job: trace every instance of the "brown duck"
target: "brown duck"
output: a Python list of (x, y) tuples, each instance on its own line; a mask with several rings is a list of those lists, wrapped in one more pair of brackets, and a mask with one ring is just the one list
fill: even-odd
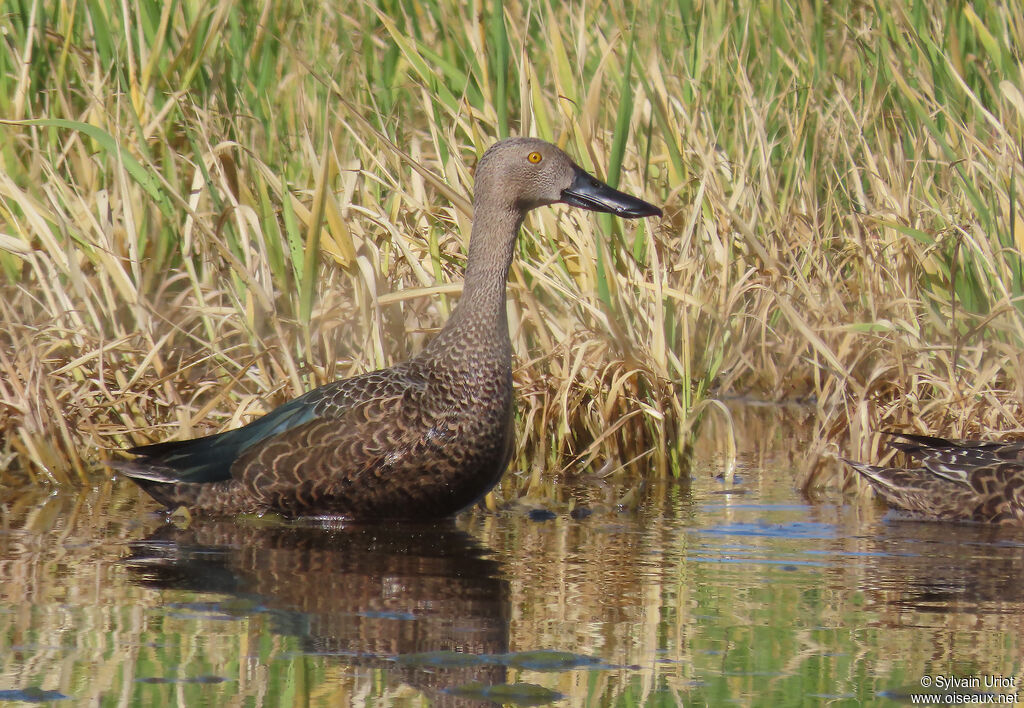
[(892, 446), (921, 461), (923, 466), (911, 468), (884, 468), (847, 460), (891, 506), (923, 520), (968, 521), (1012, 525), (1024, 525), (1024, 441), (1001, 442), (995, 441), (961, 440), (902, 433), (885, 433), (897, 439), (890, 442)]
[(478, 500), (500, 480), (513, 451), (513, 383), (505, 297), (506, 281), (518, 233), (527, 211), (557, 202), (627, 218), (661, 216), (657, 207), (611, 188), (579, 168), (561, 149), (535, 138), (512, 138), (494, 144), (481, 158), (475, 172), (474, 218), (462, 297), (445, 327), (419, 355), (404, 363), (316, 388), (241, 428), (193, 440), (156, 443), (129, 449), (138, 459), (113, 464), (164, 505), (214, 515), (273, 512), (289, 515), (340, 515), (360, 519), (448, 517)]

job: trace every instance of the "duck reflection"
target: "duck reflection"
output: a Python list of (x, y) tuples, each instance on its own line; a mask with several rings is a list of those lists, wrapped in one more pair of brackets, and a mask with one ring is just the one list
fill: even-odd
[(306, 652), (336, 655), (350, 665), (388, 667), (388, 674), (429, 694), (437, 705), (480, 705), (443, 692), (470, 683), (493, 685), (505, 682), (505, 667), (491, 663), (457, 662), (420, 662), (408, 658), (426, 653), (455, 652), (469, 657), (505, 653), (508, 649), (508, 587), (499, 565), (474, 538), (450, 524), (398, 526), (369, 525), (335, 528), (290, 525), (262, 527), (227, 521), (200, 521), (182, 529), (168, 524), (146, 539), (135, 543), (126, 563), (139, 583), (156, 588), (227, 594), (247, 599), (275, 618), (274, 631), (299, 637)]
[(865, 546), (876, 561), (868, 566), (867, 588), (882, 604), (898, 610), (918, 613), (995, 615), (1019, 614), (1024, 600), (1024, 532), (975, 524), (938, 524), (912, 521), (898, 521), (886, 524), (888, 533), (871, 540)]

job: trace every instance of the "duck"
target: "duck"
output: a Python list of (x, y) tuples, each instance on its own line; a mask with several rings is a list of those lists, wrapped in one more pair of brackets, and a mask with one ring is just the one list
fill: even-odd
[(191, 514), (214, 516), (275, 513), (288, 518), (316, 516), (341, 517), (357, 521), (392, 519), (424, 520), (448, 518), (479, 501), (498, 483), (510, 462), (514, 447), (512, 356), (506, 309), (506, 283), (519, 232), (528, 211), (557, 203), (628, 219), (662, 216), (661, 208), (615, 189), (583, 170), (559, 147), (537, 138), (513, 137), (494, 143), (480, 158), (474, 172), (473, 218), (462, 294), (447, 323), (419, 354), (397, 365), (329, 383), (309, 391), (239, 428), (200, 438), (139, 445), (125, 451), (135, 458), (109, 462), (169, 511), (183, 507)]
[(955, 439), (898, 432), (885, 432), (891, 439), (889, 445), (922, 462), (920, 467), (898, 468), (881, 467), (845, 459), (891, 507), (912, 519), (1024, 526), (1024, 441), (991, 441), (968, 439)]

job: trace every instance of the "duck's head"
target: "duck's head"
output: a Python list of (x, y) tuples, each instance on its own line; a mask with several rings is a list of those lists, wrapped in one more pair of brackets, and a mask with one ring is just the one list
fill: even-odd
[(557, 203), (563, 203), (590, 210), (611, 213), (624, 218), (636, 218), (662, 215), (661, 209), (647, 202), (614, 189), (583, 170), (561, 149), (540, 139), (521, 137), (502, 140), (488, 149), (478, 163), (475, 178), (475, 195), (478, 209), (483, 200), (495, 200), (509, 205), (522, 212), (541, 206)]

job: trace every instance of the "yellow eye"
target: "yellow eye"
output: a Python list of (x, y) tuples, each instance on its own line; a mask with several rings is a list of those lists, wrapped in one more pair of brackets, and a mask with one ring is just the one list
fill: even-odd
[(542, 161), (543, 157), (539, 152), (534, 151), (529, 154), (527, 158), (530, 163), (537, 164)]

